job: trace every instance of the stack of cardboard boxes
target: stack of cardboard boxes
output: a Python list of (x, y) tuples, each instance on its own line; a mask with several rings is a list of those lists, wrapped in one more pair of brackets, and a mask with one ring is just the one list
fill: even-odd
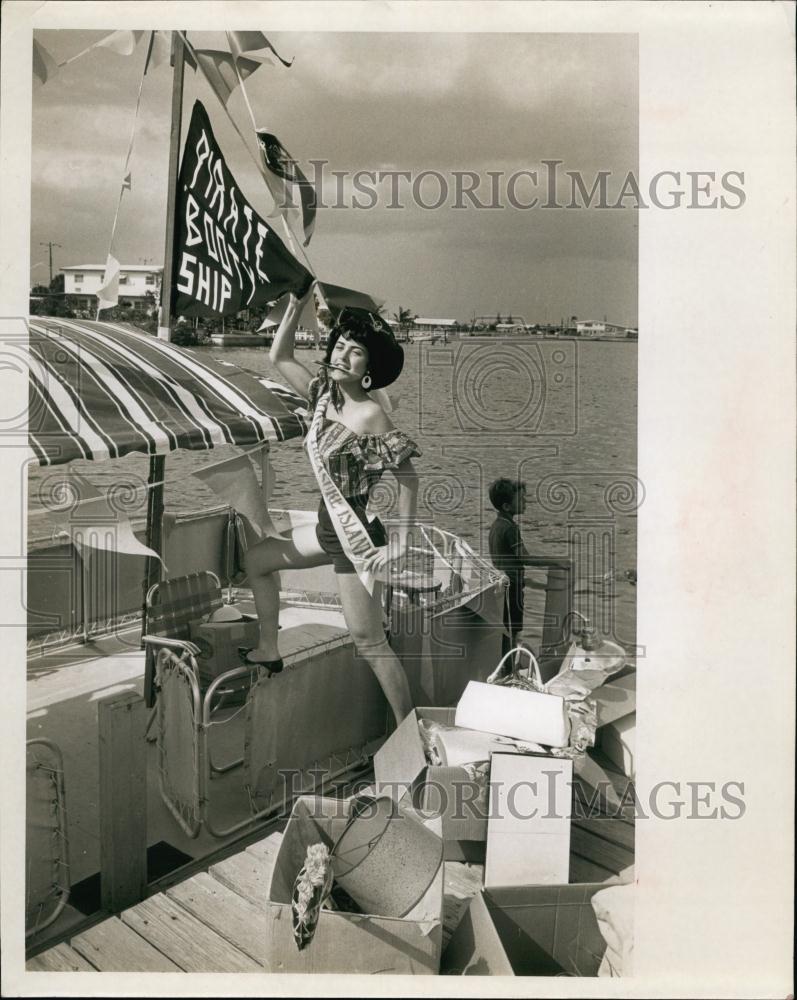
[[(419, 708), (408, 716), (374, 758), (376, 785), (396, 796), (407, 795), (421, 812), (435, 812), (441, 817), (445, 860), (484, 863), (483, 888), (472, 900), (443, 956), (442, 971), (452, 974), (597, 976), (606, 947), (592, 905), (592, 897), (607, 886), (604, 881), (570, 884), (571, 832), (582, 833), (573, 823), (573, 761), (534, 748), (484, 741), (489, 750), (489, 766), (479, 774), (462, 764), (429, 764), (420, 727), (436, 724), (443, 727), (455, 726), (456, 709)], [(609, 759), (616, 761), (613, 749), (617, 730), (628, 746), (635, 705), (635, 677), (633, 672), (594, 691), (599, 719), (598, 742)], [(595, 767), (592, 757), (578, 763), (579, 772)], [(489, 772), (489, 796), (484, 795), (485, 772)]]
[[(508, 737), (455, 727), (456, 708), (415, 708), (374, 756), (375, 795), (390, 796), (399, 807), (393, 836), (412, 835), (412, 823), (424, 824), (440, 838), (439, 865), (430, 882), (425, 880), (411, 909), (402, 915), (322, 909), (313, 941), (300, 951), (292, 938), (291, 903), (294, 881), (309, 845), (323, 842), (332, 852), (351, 815), (351, 801), (302, 796), (295, 804), (276, 859), (267, 901), (269, 966), (273, 972), (308, 972), (500, 975), (597, 975), (607, 949), (591, 902), (606, 882), (570, 884), (572, 834), (579, 831), (573, 816), (574, 761)], [(483, 866), (483, 881), (443, 953), (444, 861), (464, 861)], [(594, 694), (605, 728), (634, 713), (634, 677), (607, 684)], [(428, 728), (434, 729), (445, 760), (430, 764)], [(402, 859), (406, 878), (412, 877), (412, 862)]]

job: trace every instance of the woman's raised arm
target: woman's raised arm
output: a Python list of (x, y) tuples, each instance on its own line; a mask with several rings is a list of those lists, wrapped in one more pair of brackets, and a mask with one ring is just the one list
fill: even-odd
[(295, 334), (299, 319), (306, 303), (312, 292), (312, 283), (305, 296), (300, 300), (292, 293), (286, 310), (273, 341), (269, 354), (269, 358), (277, 370), (297, 393), (307, 398), (309, 382), (315, 374), (295, 357)]

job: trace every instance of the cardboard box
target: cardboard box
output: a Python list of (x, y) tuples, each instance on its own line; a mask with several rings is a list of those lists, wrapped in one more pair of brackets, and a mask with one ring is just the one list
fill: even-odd
[(602, 727), (599, 731), (599, 745), (601, 752), (627, 776), (632, 779), (635, 777), (635, 727), (636, 721), (635, 712)]
[(305, 796), (297, 799), (280, 845), (271, 878), (265, 910), (268, 925), (264, 940), (269, 972), (288, 973), (438, 974), (442, 941), (443, 884), (443, 864), (419, 903), (405, 916), (398, 918), (322, 909), (313, 940), (300, 952), (292, 936), (291, 897), (295, 878), (303, 865), (308, 845), (321, 842), (332, 848), (347, 822), (348, 810), (347, 800)]
[(559, 975), (596, 976), (606, 947), (591, 904), (592, 896), (606, 885), (592, 884), (526, 887), (520, 886), (486, 889), (472, 899), (443, 956), (441, 970), (442, 974), (477, 975), (554, 976)]
[(475, 852), (458, 842), (485, 842), (487, 835), (487, 804), (480, 783), (471, 780), (463, 767), (432, 766), (427, 763), (418, 724), (423, 719), (454, 726), (455, 708), (414, 708), (374, 756), (374, 769), (376, 788), (398, 798), (409, 793), (414, 804), (422, 813), (432, 813), (441, 816), (446, 860), (472, 860), (480, 855), (482, 848)]
[(500, 752), (492, 754), (490, 780), (490, 804), (487, 834), (484, 888), (513, 885), (567, 884), (569, 876), (573, 764), (571, 760), (544, 756)]
[[(190, 638), (200, 649), (200, 654), (197, 658), (202, 688), (206, 687), (219, 675), (242, 666), (237, 647), (255, 647), (259, 640), (259, 625), (256, 617), (244, 616), (240, 621), (214, 623), (194, 622), (190, 624)], [(235, 682), (240, 687), (241, 681)], [(243, 679), (247, 687), (248, 681)]]

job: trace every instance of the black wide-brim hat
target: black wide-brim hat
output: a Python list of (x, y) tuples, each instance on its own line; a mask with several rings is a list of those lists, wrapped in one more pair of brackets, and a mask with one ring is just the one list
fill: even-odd
[(392, 384), (399, 376), (403, 368), (404, 352), (397, 340), (389, 324), (378, 314), (360, 307), (346, 306), (338, 314), (330, 334), (327, 352), (328, 359), (337, 340), (342, 335), (350, 335), (365, 346), (369, 355), (368, 370), (371, 377), (371, 388), (380, 389)]

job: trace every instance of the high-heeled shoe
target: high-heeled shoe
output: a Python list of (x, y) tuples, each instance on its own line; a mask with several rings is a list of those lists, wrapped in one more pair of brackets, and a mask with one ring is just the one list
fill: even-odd
[(271, 660), (252, 659), (249, 655), (254, 652), (257, 647), (238, 647), (238, 655), (243, 664), (247, 666), (258, 666), (266, 669), (272, 674), (278, 673), (282, 671), (284, 664), (282, 658)]

